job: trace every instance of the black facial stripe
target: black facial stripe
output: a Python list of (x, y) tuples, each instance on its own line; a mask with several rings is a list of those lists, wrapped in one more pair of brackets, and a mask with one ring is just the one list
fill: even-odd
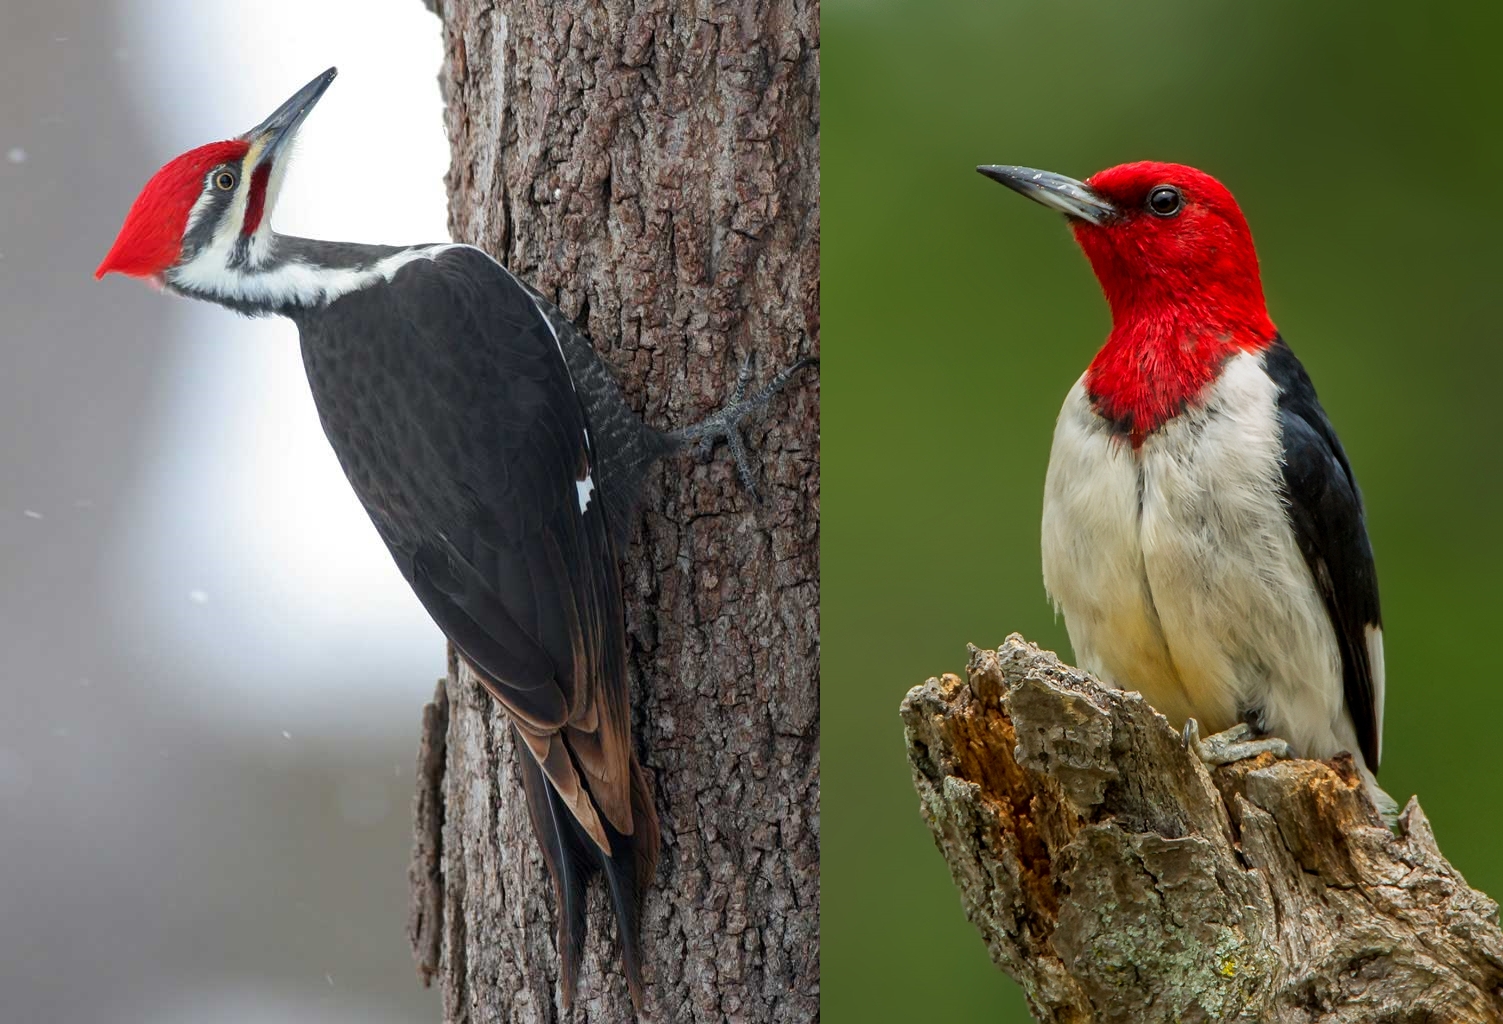
[(229, 165), (217, 165), (206, 174), (203, 180), (203, 193), (209, 196), (206, 206), (202, 207), (195, 223), (191, 224), (183, 239), (182, 259), (190, 260), (211, 243), (216, 230), (220, 227), (238, 189), (227, 191), (219, 190), (214, 183), (215, 177), (226, 169), (236, 172), (237, 181), (241, 170), (238, 163)]
[(229, 267), (242, 268), (248, 263), (249, 256), (250, 238), (243, 234), (238, 236), (231, 250), (228, 262)]

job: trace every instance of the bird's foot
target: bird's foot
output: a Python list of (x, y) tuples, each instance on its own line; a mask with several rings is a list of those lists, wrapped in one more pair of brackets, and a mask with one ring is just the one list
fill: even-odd
[(748, 396), (747, 392), (754, 377), (754, 358), (749, 353), (739, 369), (735, 387), (729, 399), (722, 407), (699, 422), (669, 435), (678, 450), (693, 445), (694, 455), (702, 461), (709, 460), (718, 441), (726, 443), (736, 464), (739, 479), (755, 505), (762, 501), (756, 488), (751, 457), (740, 430), (744, 421), (764, 408), (804, 366), (818, 366), (818, 359), (801, 358), (778, 372), (767, 384)]
[(1186, 720), (1182, 733), (1182, 744), (1187, 749), (1193, 750), (1202, 761), (1211, 766), (1223, 765), (1253, 757), (1263, 753), (1270, 753), (1279, 758), (1291, 757), (1291, 751), (1286, 741), (1277, 738), (1249, 739), (1253, 734), (1251, 726), (1245, 722), (1240, 722), (1225, 730), (1201, 739), (1199, 723), (1193, 717)]

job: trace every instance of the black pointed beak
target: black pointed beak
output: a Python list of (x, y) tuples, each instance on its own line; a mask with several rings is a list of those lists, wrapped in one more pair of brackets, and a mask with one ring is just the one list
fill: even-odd
[(275, 157), (294, 137), (298, 128), (336, 77), (338, 69), (331, 67), (311, 81), (286, 101), (273, 113), (243, 137), (251, 143), (258, 164)]
[(1082, 182), (1051, 172), (1011, 165), (984, 165), (976, 167), (979, 173), (1045, 206), (1063, 213), (1067, 216), (1099, 225), (1115, 217), (1119, 213), (1114, 206)]

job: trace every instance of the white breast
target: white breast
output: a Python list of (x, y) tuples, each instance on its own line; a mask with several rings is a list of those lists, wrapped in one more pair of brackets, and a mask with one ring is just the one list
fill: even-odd
[(1357, 746), (1343, 705), (1341, 659), (1331, 623), (1289, 525), (1281, 496), (1281, 456), (1275, 385), (1263, 371), (1258, 354), (1234, 356), (1201, 401), (1150, 435), (1137, 451), (1091, 408), (1082, 380), (1070, 391), (1057, 424), (1045, 491), (1042, 545), (1045, 586), (1064, 617), (1078, 661), (1113, 685), (1140, 691), (1177, 726), (1192, 714), (1210, 731), (1226, 728), (1252, 713), (1268, 731), (1287, 740), (1298, 754), (1325, 757)]

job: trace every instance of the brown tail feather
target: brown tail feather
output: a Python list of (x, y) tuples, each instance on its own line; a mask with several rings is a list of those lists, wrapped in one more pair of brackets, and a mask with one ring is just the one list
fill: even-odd
[(638, 1013), (642, 1012), (645, 1000), (641, 973), (642, 957), (640, 933), (640, 914), (642, 899), (655, 873), (660, 843), (659, 824), (644, 771), (633, 754), (631, 758), (631, 795), (634, 831), (632, 835), (625, 837), (611, 828), (612, 856), (601, 858), (622, 947), (623, 966), (634, 1005)]
[(644, 999), (641, 971), (640, 910), (642, 897), (655, 872), (661, 835), (647, 780), (634, 755), (631, 759), (633, 834), (624, 836), (601, 817), (611, 851), (608, 856), (583, 828), (533, 758), (524, 754), (520, 759), (529, 812), (555, 889), (558, 915), (557, 943), (561, 964), (561, 989), (565, 1008), (571, 1007), (586, 936), (586, 897), (589, 878), (598, 871), (604, 873), (621, 942), (623, 966), (635, 1008), (641, 1013)]
[(557, 920), (556, 943), (561, 965), (560, 973), (563, 1003), (566, 1008), (572, 1004), (575, 982), (582, 960), (586, 926), (586, 901), (588, 878), (595, 869), (594, 857), (583, 857), (575, 836), (581, 831), (567, 807), (547, 780), (535, 759), (519, 750), (519, 760), (530, 817), (555, 890)]

